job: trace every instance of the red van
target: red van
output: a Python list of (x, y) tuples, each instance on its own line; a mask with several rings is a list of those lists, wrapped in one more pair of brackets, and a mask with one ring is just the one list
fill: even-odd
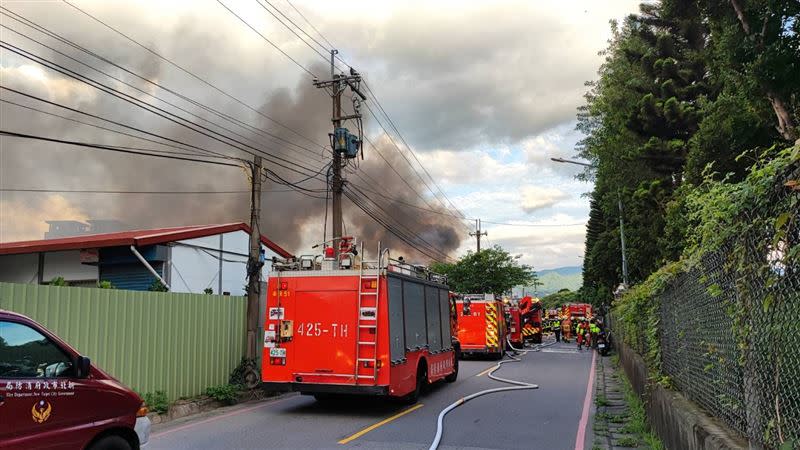
[(145, 448), (149, 438), (150, 424), (144, 403), (136, 393), (90, 363), (89, 358), (81, 355), (56, 336), (26, 316), (0, 309), (0, 448), (122, 450)]

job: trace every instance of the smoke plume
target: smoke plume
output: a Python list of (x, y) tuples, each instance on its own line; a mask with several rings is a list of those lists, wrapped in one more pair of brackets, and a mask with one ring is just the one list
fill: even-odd
[[(251, 104), (260, 105), (259, 112), (286, 126), (281, 126), (190, 80), (152, 55), (139, 53), (132, 55), (122, 49), (100, 50), (120, 65), (269, 132), (274, 138), (230, 123), (112, 67), (80, 54), (79, 58), (144, 90), (179, 105), (214, 124), (197, 119), (96, 73), (64, 57), (9, 37), (15, 45), (35, 49), (37, 54), (209, 128), (233, 136), (216, 125), (221, 125), (241, 135), (237, 140), (270, 153), (275, 158), (265, 158), (264, 166), (288, 181), (297, 181), (307, 177), (278, 165), (300, 164), (321, 172), (320, 178), (325, 178), (324, 166), (331, 158), (327, 147), (331, 110), (330, 97), (304, 77), (291, 88), (277, 88), (261, 99), (236, 94)], [(0, 187), (8, 189), (201, 191), (248, 190), (247, 170), (109, 152), (2, 136), (0, 140)], [(45, 220), (76, 220), (97, 219), (118, 220), (128, 229), (249, 221), (249, 194), (128, 194), (0, 192), (0, 242), (41, 238)], [(458, 248), (463, 231), (460, 224), (429, 192), (386, 137), (373, 136), (377, 149), (368, 148), (358, 170), (363, 176), (347, 173), (352, 182), (396, 200), (373, 196), (400, 226), (417, 237), (416, 245), (435, 248), (446, 255)], [(133, 125), (176, 140), (239, 157), (252, 156), (152, 114), (70, 78), (41, 68), (34, 63), (15, 56), (7, 58), (0, 70), (2, 85), (102, 116)], [(260, 225), (262, 233), (292, 252), (305, 253), (310, 245), (322, 241), (326, 205), (324, 181), (310, 180), (300, 184), (311, 191), (305, 196), (271, 180), (264, 181)], [(172, 149), (3, 103), (0, 109), (0, 129), (85, 142), (176, 151)], [(345, 199), (345, 225), (347, 233), (363, 240), (370, 249), (379, 241), (393, 249), (393, 255), (405, 255), (407, 259), (428, 260)], [(107, 127), (118, 128), (2, 90), (2, 99)], [(238, 68), (208, 65), (218, 75)], [(326, 73), (325, 66), (311, 66), (314, 73)], [(182, 33), (192, 34), (191, 27), (181, 26)], [(406, 184), (413, 186), (425, 199), (416, 195)], [(379, 150), (389, 163), (376, 155)], [(419, 208), (434, 209), (438, 214)]]

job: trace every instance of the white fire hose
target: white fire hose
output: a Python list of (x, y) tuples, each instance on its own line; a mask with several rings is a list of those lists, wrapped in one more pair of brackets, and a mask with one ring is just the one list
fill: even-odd
[[(499, 361), (493, 369), (488, 373), (488, 377), (494, 380), (514, 385), (514, 386), (489, 389), (478, 392), (461, 398), (448, 406), (439, 413), (437, 420), (437, 429), (435, 437), (428, 450), (436, 450), (440, 443), (443, 432), (443, 424), (444, 416), (454, 409), (475, 398), (485, 395), (500, 392), (531, 389), (538, 389), (539, 385), (497, 377), (493, 375), (503, 364), (513, 362), (519, 362), (522, 360), (509, 354), (510, 359)], [(545, 344), (540, 344), (533, 348), (527, 350), (515, 348), (507, 338), (508, 345), (513, 351), (525, 354), (539, 351), (543, 348), (554, 344), (556, 342), (552, 342)]]

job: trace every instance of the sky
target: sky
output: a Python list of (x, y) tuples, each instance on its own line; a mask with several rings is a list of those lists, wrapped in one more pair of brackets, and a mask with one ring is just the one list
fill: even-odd
[[(312, 86), (309, 71), (321, 78), (331, 75), (322, 57), (267, 12), (282, 13), (324, 46), (335, 45), (344, 61), (362, 74), (401, 135), (388, 139), (377, 121), (365, 119), (366, 134), (385, 152), (393, 152), (396, 143), (407, 156), (406, 142), (438, 186), (407, 168), (399, 170), (426, 198), (413, 201), (447, 212), (423, 184), (442, 189), (448, 198), (469, 220), (464, 223), (474, 229), (473, 219), (480, 218), (486, 232), (481, 245), (499, 245), (537, 269), (581, 265), (591, 185), (574, 179), (581, 167), (554, 163), (550, 157), (572, 157), (581, 135), (575, 129), (576, 108), (584, 103), (585, 81), (595, 79), (610, 32), (609, 21), (637, 11), (637, 1), (363, 1), (259, 0), (222, 1), (275, 45), (268, 43), (214, 0), (111, 2), (75, 0), (74, 4), (235, 96), (256, 105), (318, 141), (326, 141), (330, 98)], [(201, 221), (246, 220), (245, 198), (215, 202), (201, 196), (176, 199), (0, 192), (0, 241), (40, 238), (49, 219), (117, 218), (138, 224), (178, 225)], [(212, 170), (181, 173), (161, 165), (137, 170), (97, 157), (75, 156), (74, 150), (41, 149), (0, 138), (0, 187), (148, 187), (236, 189), (246, 188), (241, 174)], [(99, 53), (113, 55), (145, 75), (233, 115), (256, 116), (185, 73), (160, 61), (62, 2), (2, 2), (4, 6)], [(73, 106), (90, 105), (149, 126), (164, 126), (103, 98), (95, 91), (4, 50), (0, 54), (1, 84), (41, 93), (51, 100), (68, 99)], [(282, 193), (267, 194), (267, 235), (300, 254), (319, 239), (321, 219), (319, 201), (304, 206)], [(431, 228), (431, 241), (442, 242), (453, 257), (475, 248), (475, 239), (466, 235), (467, 227), (437, 221), (435, 214), (409, 226), (424, 236)], [(61, 129), (66, 135), (83, 136), (74, 129), (34, 115), (29, 117), (5, 103), (0, 118), (3, 128)], [(401, 198), (409, 199), (406, 186), (385, 176), (374, 149), (366, 148), (363, 170)], [(371, 237), (356, 208), (345, 209), (345, 220)], [(26, 48), (33, 44), (3, 27), (1, 38)], [(0, 22), (29, 36), (34, 35), (4, 15)], [(163, 211), (158, 218), (136, 222), (150, 211)], [(388, 160), (399, 168), (406, 163), (394, 152)], [(287, 209), (314, 209), (314, 214), (287, 213)], [(167, 134), (181, 137), (180, 131), (168, 130)], [(374, 99), (366, 102), (377, 111)]]

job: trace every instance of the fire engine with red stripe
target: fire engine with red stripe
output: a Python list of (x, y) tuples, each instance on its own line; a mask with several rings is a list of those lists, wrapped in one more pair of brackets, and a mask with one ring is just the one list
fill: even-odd
[(455, 307), (445, 278), (422, 267), (391, 258), (389, 250), (378, 246), (375, 261), (364, 260), (364, 244), (358, 252), (352, 237), (339, 239), (338, 252), (327, 246), (323, 255), (306, 255), (282, 261), (274, 261), (268, 284), (262, 365), (262, 380), (267, 390), (296, 391), (323, 399), (342, 394), (386, 396), (415, 402), (426, 385), (441, 380), (452, 382), (457, 379), (459, 342), (453, 332)]

